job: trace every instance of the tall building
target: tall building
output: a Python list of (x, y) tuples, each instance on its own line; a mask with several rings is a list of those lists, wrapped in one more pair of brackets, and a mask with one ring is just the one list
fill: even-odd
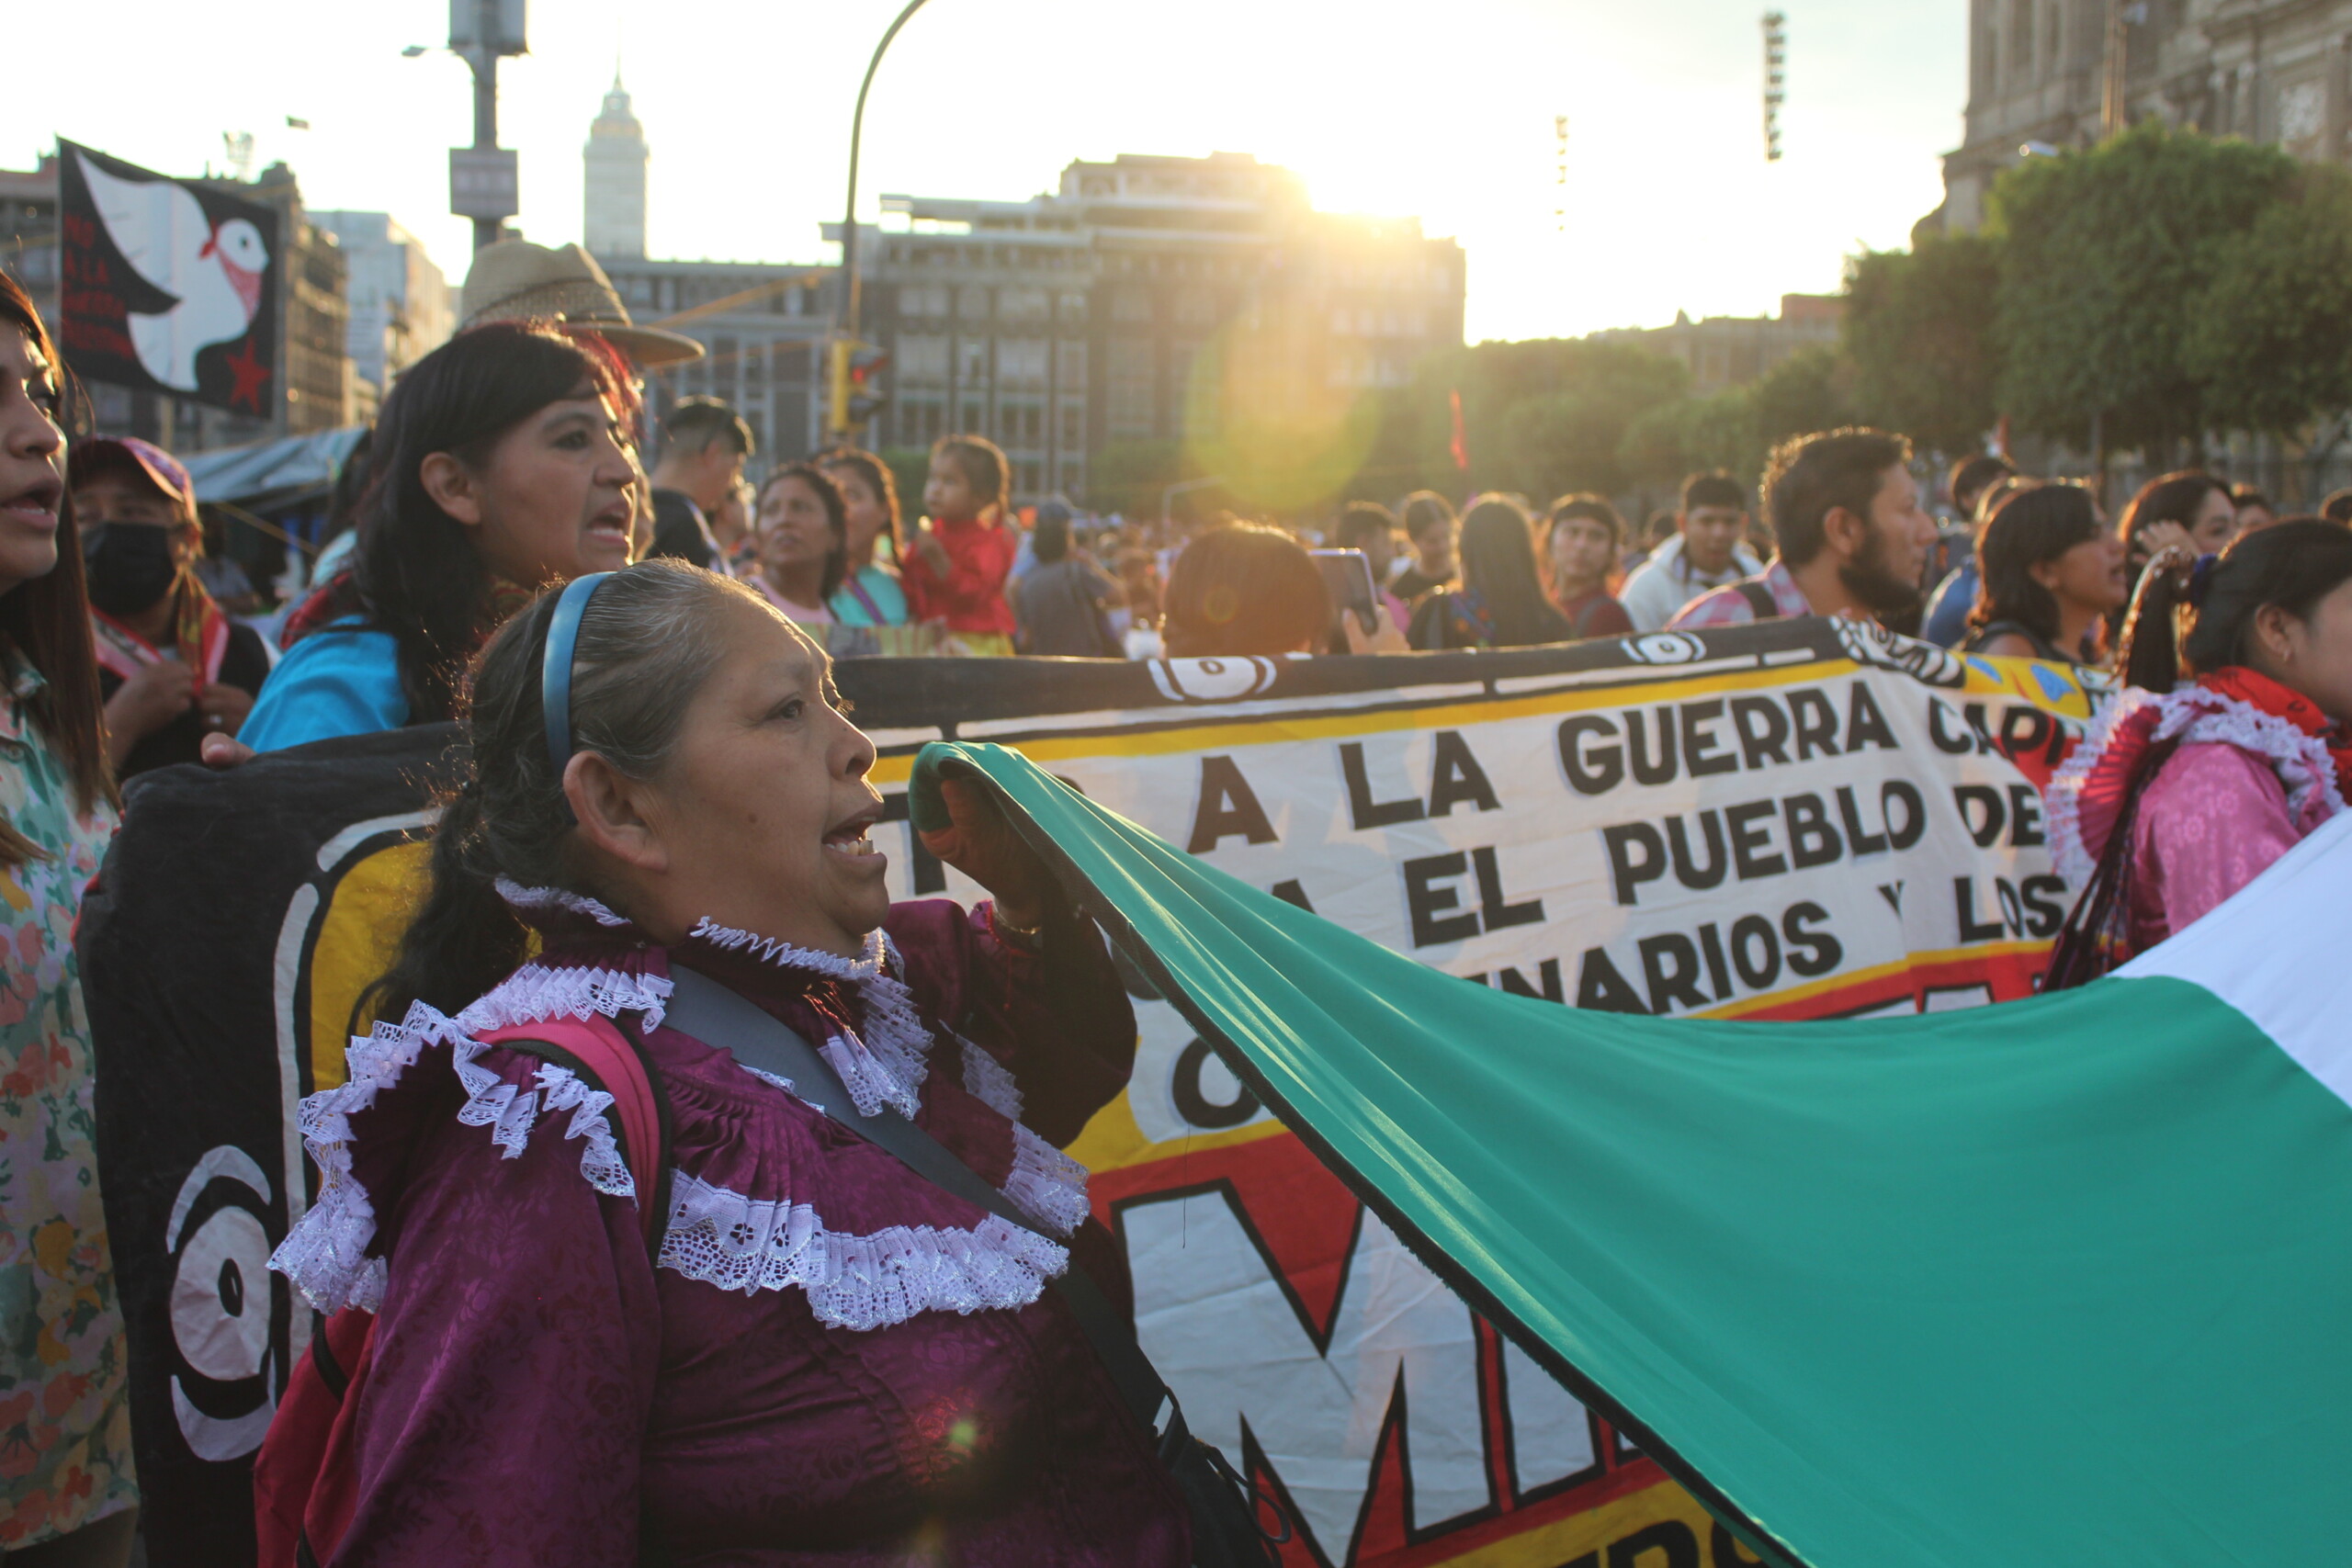
[(642, 258), (646, 252), (647, 169), (650, 154), (642, 127), (635, 117), (616, 68), (614, 85), (604, 99), (602, 111), (593, 122), (584, 150), (583, 243), (594, 254), (602, 258)]
[[(2278, 144), (2307, 161), (2346, 162), (2352, 146), (2352, 0), (2153, 0), (2120, 7), (2124, 104), (2130, 121), (2151, 119)], [(1963, 144), (1945, 157), (1946, 198), (1939, 220), (1951, 230), (1973, 231), (1983, 221), (1984, 196), (1994, 178), (2031, 143), (2061, 149), (2090, 145), (2101, 134), (2109, 33), (2109, 0), (1969, 0), (1970, 85)]]
[(1462, 343), (1465, 262), (1455, 241), (1424, 237), (1416, 220), (1378, 220), (1316, 212), (1297, 175), (1241, 153), (1200, 158), (1122, 155), (1108, 163), (1072, 162), (1055, 190), (1021, 203), (886, 196), (884, 210), (904, 214), (908, 227), (862, 234), (863, 333), (889, 350), (892, 400), (867, 444), (918, 447), (954, 429), (983, 432), (1006, 450), (1022, 500), (1057, 494), (1083, 502), (1091, 465), (1111, 445), (1203, 437), (1251, 420), (1264, 425), (1371, 389), (1406, 384), (1423, 355)]
[(1681, 311), (1674, 323), (1661, 328), (1606, 330), (1592, 335), (1600, 340), (1633, 342), (1685, 363), (1691, 374), (1692, 389), (1702, 396), (1755, 381), (1804, 348), (1837, 344), (1845, 305), (1842, 296), (1783, 295), (1779, 317), (1712, 317), (1695, 321)]
[(379, 401), (401, 371), (448, 339), (454, 328), (453, 306), (446, 278), (417, 239), (383, 212), (340, 210), (311, 212), (311, 222), (336, 236), (347, 267), (347, 348), (356, 378), (368, 384)]

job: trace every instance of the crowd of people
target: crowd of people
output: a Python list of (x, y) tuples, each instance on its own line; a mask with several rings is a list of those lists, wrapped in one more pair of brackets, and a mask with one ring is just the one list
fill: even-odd
[[(136, 1520), (121, 1319), (110, 1282), (91, 1120), (92, 1055), (71, 931), (121, 808), (118, 780), (175, 762), (238, 768), (260, 752), (434, 721), (464, 724), (473, 771), (436, 830), (429, 898), (371, 1001), (381, 1047), (311, 1110), (322, 1194), (281, 1256), (311, 1302), (377, 1314), (343, 1562), (447, 1561), (491, 1539), (502, 1559), (614, 1563), (801, 1539), (880, 1551), (918, 1502), (977, 1559), (1183, 1563), (1197, 1516), (1107, 1384), (1070, 1310), (1039, 1286), (1071, 1259), (1116, 1295), (1119, 1269), (1061, 1145), (1125, 1082), (1134, 1018), (1101, 940), (982, 795), (950, 788), (953, 821), (923, 842), (993, 895), (977, 908), (888, 903), (872, 846), (874, 750), (835, 702), (827, 655), (1261, 658), (1515, 648), (1819, 615), (1870, 619), (1970, 652), (2107, 669), (2123, 689), (2050, 788), (2054, 853), (2079, 889), (2051, 983), (2079, 983), (2199, 917), (2342, 807), (2352, 776), (2352, 527), (2335, 514), (2279, 518), (2260, 495), (2195, 471), (2152, 481), (2109, 523), (2095, 489), (1972, 457), (1945, 483), (1962, 522), (1940, 525), (1907, 442), (1871, 429), (1821, 432), (1777, 448), (1756, 491), (1720, 472), (1692, 475), (1669, 522), (1635, 538), (1607, 497), (1411, 494), (1284, 525), (1223, 515), (1170, 530), (1016, 504), (1005, 455), (977, 434), (938, 441), (912, 517), (888, 462), (853, 448), (767, 467), (744, 420), (707, 398), (672, 407), (646, 453), (642, 360), (594, 312), (487, 309), (401, 377), (344, 486), (350, 532), (265, 638), (207, 590), (194, 487), (172, 456), (137, 439), (67, 438), (69, 379), (28, 299), (0, 274), (0, 888), (11, 908), (1, 1065), (0, 1545), (28, 1562), (120, 1564)], [(656, 1070), (671, 1108), (668, 1232), (648, 1252), (629, 1164), (607, 1135), (507, 1137), (515, 1104), (575, 1108), (528, 1039), (569, 976)], [(673, 974), (710, 977), (818, 1042), (865, 1115), (893, 1105), (1022, 1207), (1016, 1224), (922, 1180), (713, 1043), (659, 1022)], [(1002, 1427), (913, 1446), (889, 1415), (978, 1402)], [(416, 1111), (462, 1091), (468, 1125)]]

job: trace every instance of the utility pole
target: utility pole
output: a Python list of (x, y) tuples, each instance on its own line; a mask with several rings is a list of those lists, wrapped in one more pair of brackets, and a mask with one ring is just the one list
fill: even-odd
[(518, 208), (519, 181), (515, 152), (497, 147), (497, 65), (501, 57), (526, 53), (526, 0), (450, 0), (449, 48), (468, 62), (474, 80), (474, 141), (472, 147), (450, 151), (451, 212), (473, 220), (477, 252), (497, 242)]
[(2102, 66), (2101, 138), (2113, 135), (2126, 127), (2127, 0), (2107, 0), (2107, 13)]
[(851, 359), (858, 347), (862, 291), (858, 262), (856, 205), (863, 116), (870, 88), (885, 52), (900, 29), (926, 0), (910, 0), (883, 36), (871, 59), (855, 100), (850, 151), (847, 196), (842, 236), (845, 295), (842, 332), (831, 344), (829, 355), (829, 438), (836, 444), (846, 444), (853, 436), (850, 412)]

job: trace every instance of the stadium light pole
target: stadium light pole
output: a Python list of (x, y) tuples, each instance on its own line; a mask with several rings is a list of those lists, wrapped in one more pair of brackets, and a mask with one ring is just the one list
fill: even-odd
[[(901, 28), (927, 0), (909, 0), (879, 41), (860, 86), (854, 112), (848, 171), (847, 194), (842, 229), (842, 267), (846, 278), (842, 343), (831, 357), (836, 367), (833, 378), (838, 383), (845, 373), (847, 344), (856, 340), (861, 314), (861, 279), (858, 265), (856, 205), (863, 116), (870, 88), (886, 51)], [(831, 400), (832, 434), (836, 440), (847, 440), (842, 389), (837, 386)]]

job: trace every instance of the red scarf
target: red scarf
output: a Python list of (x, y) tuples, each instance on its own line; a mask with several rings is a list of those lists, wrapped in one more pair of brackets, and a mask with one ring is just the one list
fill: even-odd
[(2334, 761), (2339, 791), (2352, 801), (2352, 743), (2336, 724), (2304, 695), (2246, 666), (2231, 666), (2198, 678), (2198, 685), (2247, 705), (2291, 725), (2306, 735), (2321, 739)]

